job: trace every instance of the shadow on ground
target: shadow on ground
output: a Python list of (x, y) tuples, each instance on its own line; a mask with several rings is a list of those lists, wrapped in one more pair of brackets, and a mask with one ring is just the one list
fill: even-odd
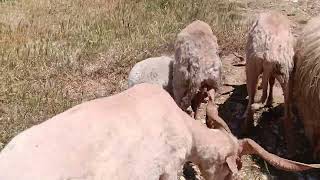
[[(274, 106), (269, 108), (263, 107), (255, 112), (255, 121), (257, 124), (247, 136), (242, 135), (240, 131), (240, 126), (243, 121), (241, 117), (245, 110), (247, 105), (247, 97), (246, 84), (241, 85), (224, 85), (227, 86), (231, 86), (233, 90), (223, 94), (220, 96), (229, 96), (223, 103), (219, 105), (219, 114), (228, 124), (233, 134), (239, 138), (247, 137), (254, 140), (268, 151), (288, 159), (284, 139), (284, 131), (281, 119), (284, 112), (282, 104), (274, 104)], [(320, 170), (312, 170), (299, 173), (287, 172), (275, 169), (271, 165), (267, 165), (265, 161), (257, 156), (253, 156), (252, 160), (261, 167), (266, 167), (261, 171), (267, 172), (268, 179), (291, 180), (311, 180), (320, 179)], [(306, 163), (316, 163), (312, 158), (312, 153), (308, 142), (304, 135), (302, 122), (296, 117), (293, 120), (295, 129), (293, 134), (295, 142), (296, 156), (290, 159)]]

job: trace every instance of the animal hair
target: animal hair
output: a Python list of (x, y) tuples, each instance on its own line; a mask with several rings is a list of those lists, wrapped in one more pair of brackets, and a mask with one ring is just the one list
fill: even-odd
[(202, 21), (196, 20), (190, 24), (178, 34), (175, 46), (175, 60), (173, 66), (173, 91), (174, 97), (178, 105), (185, 111), (191, 104), (193, 99), (197, 93), (201, 92), (204, 86), (217, 90), (221, 83), (221, 61), (218, 52), (219, 47), (217, 43), (217, 39), (214, 35), (209, 25)]
[(263, 104), (267, 98), (268, 93), (268, 85), (270, 85), (267, 104), (271, 105), (273, 97), (272, 92), (275, 78), (280, 82), (285, 98), (285, 116), (287, 116), (289, 112), (289, 97), (290, 99), (289, 90), (289, 83), (294, 64), (293, 60), (294, 52), (295, 40), (290, 28), (291, 22), (283, 15), (274, 11), (268, 11), (258, 14), (256, 19), (252, 24), (249, 30), (246, 48), (246, 55), (247, 59), (246, 68), (247, 88), (249, 97), (249, 101), (246, 113), (249, 123), (252, 123), (253, 116), (251, 106), (254, 102), (254, 98), (259, 75), (262, 74), (262, 80), (263, 92), (260, 101)]
[(297, 43), (295, 63), (294, 83), (293, 88), (293, 94), (298, 110), (300, 116), (301, 114), (306, 135), (310, 141), (313, 146), (319, 145), (320, 131), (320, 113), (319, 109), (320, 105), (320, 16), (310, 19), (306, 25), (303, 29), (300, 35)]

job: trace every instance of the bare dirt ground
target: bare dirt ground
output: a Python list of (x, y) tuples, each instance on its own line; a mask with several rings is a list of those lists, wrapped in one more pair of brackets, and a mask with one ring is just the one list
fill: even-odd
[[(7, 143), (7, 139), (31, 125), (26, 119), (31, 119), (32, 124), (38, 123), (50, 116), (57, 113), (70, 106), (69, 101), (74, 100), (76, 103), (90, 99), (113, 94), (125, 89), (127, 74), (130, 69), (127, 64), (133, 65), (137, 61), (152, 56), (158, 56), (155, 52), (172, 53), (172, 44), (164, 44), (164, 50), (160, 49), (141, 52), (148, 47), (157, 47), (156, 43), (140, 41), (147, 46), (138, 44), (130, 44), (130, 41), (120, 41), (110, 50), (105, 53), (97, 54), (97, 59), (89, 57), (85, 53), (80, 57), (91, 61), (81, 60), (78, 66), (82, 64), (86, 65), (84, 69), (79, 68), (80, 76), (72, 77), (73, 73), (68, 71), (64, 74), (58, 74), (61, 80), (57, 81), (49, 81), (46, 85), (50, 91), (44, 91), (46, 96), (53, 92), (51, 85), (59, 90), (56, 94), (42, 99), (51, 99), (53, 100), (40, 101), (41, 98), (33, 100), (42, 102), (39, 106), (48, 108), (42, 108), (31, 106), (35, 102), (23, 104), (29, 107), (14, 114), (22, 114), (33, 110), (41, 112), (36, 115), (41, 116), (35, 119), (33, 116), (7, 118), (11, 120), (0, 130), (0, 135), (4, 136), (0, 141), (0, 150)], [(224, 84), (221, 91), (221, 95), (217, 99), (220, 114), (226, 121), (232, 129), (234, 134), (239, 136), (238, 127), (242, 120), (238, 118), (242, 115), (245, 110), (247, 102), (246, 95), (247, 97), (244, 67), (245, 61), (241, 61), (232, 54), (222, 58), (223, 64), (223, 73), (225, 77)], [(274, 103), (272, 108), (262, 108), (255, 113), (257, 125), (253, 132), (249, 137), (253, 139), (269, 151), (286, 158), (286, 154), (283, 141), (283, 130), (282, 123), (280, 118), (283, 113), (283, 108), (281, 104), (283, 101), (282, 91), (277, 84), (274, 90)], [(280, 11), (285, 14), (294, 22), (293, 27), (294, 32), (298, 33), (300, 28), (305, 24), (310, 17), (319, 15), (320, 9), (320, 0), (224, 0), (227, 1), (238, 1), (242, 4), (244, 11), (244, 17), (253, 17), (253, 14), (262, 11), (271, 9)], [(320, 179), (320, 172), (313, 171), (302, 173), (287, 173), (283, 171), (276, 170), (257, 157), (249, 156), (243, 157), (244, 165), (241, 174), (244, 179)], [(295, 136), (297, 147), (297, 156), (292, 159), (304, 162), (311, 162), (310, 151), (306, 140), (304, 139), (301, 125), (298, 120), (296, 124), (297, 128)], [(41, 8), (28, 10), (20, 13), (18, 6), (16, 12), (7, 13), (11, 23), (10, 26), (17, 26), (23, 22), (24, 13), (34, 12), (39, 12), (40, 16), (36, 13), (32, 17), (44, 17), (48, 16), (55, 20), (55, 13), (44, 13), (49, 8), (42, 8), (44, 6), (39, 6)], [(151, 28), (157, 29), (159, 23), (153, 24), (145, 19), (128, 16), (125, 20), (132, 23), (132, 25), (137, 24)], [(86, 2), (94, 6), (83, 5), (91, 8), (93, 13), (86, 13), (93, 17), (92, 21), (98, 17), (95, 4), (100, 1), (99, 0)], [(234, 48), (230, 49), (225, 39), (220, 38), (220, 45), (224, 47), (223, 51), (233, 51), (240, 48)], [(132, 34), (133, 42), (146, 39), (145, 34)], [(61, 84), (61, 89), (65, 88), (70, 97), (66, 98), (66, 95), (60, 95), (60, 85), (55, 87), (54, 84)], [(69, 21), (76, 24), (78, 23), (72, 16), (67, 14), (64, 18)], [(1, 116), (6, 113), (1, 110), (1, 103), (6, 102), (0, 98), (0, 120), (4, 121)], [(241, 41), (241, 38), (236, 37), (235, 42), (229, 42), (231, 47), (238, 46), (236, 41)], [(152, 33), (146, 28), (146, 34), (150, 33), (150, 37), (158, 37), (158, 33)], [(212, 23), (213, 14), (206, 15), (208, 23)], [(88, 27), (83, 23), (79, 23), (79, 29), (85, 30)], [(134, 13), (130, 12), (130, 8), (125, 7), (125, 12), (129, 14), (138, 14), (144, 12)], [(120, 33), (126, 34), (127, 28), (120, 29)], [(62, 8), (60, 13), (59, 16), (65, 14), (65, 8)], [(154, 19), (154, 22), (160, 22), (166, 18)], [(50, 26), (39, 26), (40, 30), (44, 30)], [(56, 6), (66, 7), (63, 3), (53, 6), (59, 10)], [(101, 11), (101, 18), (106, 16), (105, 11)], [(109, 31), (105, 31), (104, 37), (109, 37)], [(130, 49), (130, 46), (139, 46), (139, 49)], [(0, 16), (0, 23), (7, 19)], [(17, 34), (19, 40), (25, 38), (19, 38), (25, 34)], [(107, 39), (101, 42), (108, 42), (116, 39)], [(239, 50), (238, 54), (244, 56), (244, 52)], [(79, 59), (77, 53), (74, 53), (76, 57), (70, 59)], [(83, 16), (80, 22), (87, 22)], [(38, 22), (48, 22), (38, 18)], [(38, 73), (38, 68), (30, 70)], [(72, 14), (80, 10), (73, 9)], [(181, 9), (188, 12), (193, 9)], [(29, 87), (29, 84), (25, 85), (21, 83), (23, 87)], [(191, 174), (187, 179), (194, 179)], [(152, 24), (152, 26), (147, 26), (145, 22)], [(185, 23), (189, 21), (185, 20), (178, 23)], [(258, 90), (257, 97), (262, 93)], [(70, 45), (71, 53), (74, 47)], [(23, 97), (17, 96), (18, 101)], [(78, 53), (77, 46), (74, 51)], [(63, 103), (53, 103), (53, 101), (61, 102)], [(175, 37), (174, 33), (169, 37)], [(103, 37), (99, 33), (97, 37)], [(109, 43), (100, 45), (103, 46), (108, 45)], [(67, 55), (70, 51), (64, 51)], [(56, 59), (60, 59), (59, 53)], [(170, 29), (174, 26), (169, 24)], [(156, 39), (153, 41), (157, 42), (160, 40)], [(11, 119), (22, 119), (16, 121)], [(149, 13), (146, 17), (151, 17)], [(90, 36), (92, 32), (88, 30)], [(116, 57), (119, 53), (121, 57)], [(47, 64), (44, 60), (42, 64)], [(46, 75), (46, 70), (42, 72)], [(18, 104), (26, 103), (22, 101)], [(32, 29), (30, 32), (37, 31)], [(75, 44), (79, 41), (74, 40)], [(68, 49), (63, 47), (61, 50)], [(38, 33), (34, 36), (40, 36)], [(60, 99), (55, 96), (59, 95)], [(42, 11), (45, 15), (41, 15)]]
[[(244, 138), (240, 133), (240, 125), (244, 119), (241, 119), (247, 105), (247, 96), (245, 72), (245, 63), (244, 52), (235, 52), (232, 54), (226, 55), (222, 57), (223, 68), (224, 84), (221, 89), (220, 96), (215, 99), (219, 107), (219, 114), (228, 124), (234, 134), (239, 138)], [(250, 135), (245, 136), (253, 139), (268, 151), (288, 159), (285, 146), (283, 134), (284, 128), (281, 119), (283, 115), (283, 92), (278, 82), (276, 82), (273, 93), (274, 97), (273, 107), (264, 107), (255, 111), (255, 127)], [(320, 0), (315, 0), (311, 1), (305, 0), (246, 0), (248, 1), (239, 0), (239, 2), (244, 3), (246, 9), (245, 16), (249, 21), (257, 13), (267, 10), (275, 10), (287, 15), (289, 19), (293, 22), (292, 29), (295, 36), (298, 37), (299, 31), (306, 23), (309, 18), (320, 14)], [(251, 180), (251, 179), (294, 180), (313, 180), (320, 179), (320, 170), (313, 170), (300, 173), (294, 173), (277, 170), (258, 157), (254, 156), (242, 156), (243, 163), (243, 167), (240, 173), (241, 178)], [(306, 138), (305, 138), (302, 125), (298, 117), (294, 117), (295, 132), (294, 137), (296, 144), (296, 156), (290, 159), (306, 163), (317, 163), (311, 158), (312, 153)], [(190, 166), (185, 172), (186, 179), (200, 179), (202, 178), (191, 173)], [(261, 98), (261, 90), (258, 90), (255, 99)]]
[[(222, 118), (228, 123), (234, 134), (240, 138), (239, 128), (242, 121), (241, 117), (246, 108), (247, 102), (247, 95), (245, 77), (245, 59), (241, 60), (236, 56), (232, 54), (222, 57), (224, 80), (224, 85), (221, 90), (221, 95), (216, 100), (219, 105), (219, 112)], [(283, 132), (283, 128), (281, 118), (283, 114), (283, 94), (280, 86), (277, 82), (274, 89), (274, 101), (273, 106), (269, 108), (265, 107), (260, 109), (255, 112), (255, 121), (256, 125), (252, 133), (248, 137), (252, 138), (267, 150), (282, 157), (287, 157), (284, 141)], [(291, 19), (293, 23), (293, 32), (298, 36), (299, 31), (311, 16), (319, 15), (320, 9), (320, 1), (316, 0), (312, 1), (292, 0), (275, 0), (271, 1), (261, 0), (247, 0), (248, 11), (247, 17), (251, 17), (255, 13), (271, 9), (280, 11)], [(264, 161), (256, 157), (250, 156), (243, 157), (244, 165), (243, 169), (240, 174), (245, 179), (302, 179), (320, 179), (320, 171), (316, 170), (299, 173), (291, 173), (277, 170), (272, 167), (267, 165)], [(295, 127), (296, 155), (293, 160), (301, 161), (307, 163), (315, 163), (310, 156), (312, 155), (309, 145), (303, 134), (303, 129), (301, 124), (297, 117), (294, 118)], [(256, 98), (260, 98), (262, 90), (258, 90)], [(245, 52), (237, 52), (243, 55)]]
[[(222, 58), (223, 63), (225, 80), (224, 85), (221, 90), (221, 96), (218, 97), (216, 101), (219, 106), (219, 112), (221, 117), (226, 121), (233, 132), (233, 134), (241, 138), (245, 137), (240, 134), (240, 125), (244, 120), (240, 118), (246, 109), (247, 101), (247, 93), (245, 79), (245, 62), (242, 61), (232, 54)], [(283, 95), (280, 85), (277, 83), (274, 88), (274, 102), (272, 107), (265, 107), (260, 109), (255, 112), (255, 127), (248, 137), (253, 139), (268, 151), (276, 154), (282, 157), (287, 157), (283, 134), (283, 128), (281, 118), (283, 114)], [(267, 165), (264, 161), (257, 157), (248, 156), (243, 157), (244, 165), (241, 175), (244, 179), (307, 179), (311, 176), (316, 179), (320, 179), (320, 172), (312, 171), (304, 173), (289, 173), (277, 170), (272, 167)], [(297, 155), (293, 160), (301, 161), (307, 163), (313, 162), (310, 156), (311, 152), (303, 133), (302, 125), (295, 118), (295, 127), (296, 127), (294, 136), (296, 141)], [(256, 98), (261, 97), (261, 90), (258, 90)]]

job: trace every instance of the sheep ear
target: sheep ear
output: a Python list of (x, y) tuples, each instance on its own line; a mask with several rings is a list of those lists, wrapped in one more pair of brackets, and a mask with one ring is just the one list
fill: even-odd
[(238, 169), (236, 161), (237, 163), (237, 158), (234, 154), (233, 156), (230, 156), (226, 158), (226, 162), (229, 168), (233, 174), (234, 174), (238, 173)]

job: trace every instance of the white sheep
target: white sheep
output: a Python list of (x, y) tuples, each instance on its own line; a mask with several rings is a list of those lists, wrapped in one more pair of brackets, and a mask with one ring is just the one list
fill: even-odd
[(160, 85), (171, 94), (172, 94), (172, 71), (173, 57), (166, 56), (163, 56), (159, 57), (155, 57), (146, 59), (135, 64), (131, 70), (128, 77), (128, 88), (129, 88), (137, 84), (143, 83), (147, 83), (156, 84)]
[(185, 111), (189, 112), (191, 116), (197, 118), (202, 116), (197, 114), (199, 114), (200, 105), (207, 96), (206, 90), (210, 90), (213, 92), (217, 91), (221, 84), (221, 70), (222, 64), (218, 53), (219, 47), (217, 43), (217, 39), (214, 35), (209, 25), (202, 21), (196, 20), (187, 26), (178, 34), (175, 45), (175, 60), (173, 66), (173, 90), (174, 98), (179, 107)]
[(319, 109), (320, 105), (320, 16), (310, 19), (302, 31), (298, 39), (296, 52), (295, 59), (295, 67), (293, 85), (292, 89), (293, 93), (294, 101), (293, 101), (297, 106), (298, 114), (300, 115), (304, 125), (305, 133), (311, 144), (314, 150), (314, 158), (320, 158), (320, 113)]
[[(259, 75), (262, 73), (262, 86), (263, 92), (260, 101), (260, 105), (261, 105), (267, 100), (267, 105), (272, 105), (273, 97), (273, 87), (276, 79), (278, 80), (284, 93), (285, 109), (284, 123), (286, 138), (289, 142), (290, 130), (292, 126), (290, 119), (291, 119), (291, 115), (289, 105), (290, 104), (289, 81), (294, 65), (293, 59), (294, 53), (294, 46), (295, 40), (290, 28), (290, 21), (283, 15), (274, 11), (267, 11), (259, 14), (257, 18), (253, 23), (249, 31), (246, 49), (246, 55), (247, 59), (246, 66), (247, 89), (249, 98), (247, 109), (245, 113), (246, 121), (243, 127), (246, 131), (253, 126), (253, 113), (254, 105), (259, 105), (259, 104), (254, 104), (254, 99)], [(267, 97), (268, 85), (269, 83), (269, 91), (268, 100)]]
[(219, 179), (219, 180), (228, 179), (237, 174), (238, 170), (241, 166), (241, 156), (247, 154), (257, 154), (276, 167), (287, 171), (300, 171), (315, 168), (320, 168), (319, 164), (310, 165), (287, 160), (279, 157), (266, 151), (252, 140), (248, 139), (238, 140), (230, 133), (226, 132), (223, 128), (210, 130), (198, 122), (193, 120), (178, 107), (170, 95), (158, 85), (142, 83), (135, 86), (119, 94), (94, 100), (80, 104), (42, 123), (24, 131), (12, 139), (0, 154), (0, 180), (54, 180), (71, 179), (94, 180), (108, 179), (113, 180), (176, 180), (182, 169), (182, 165), (187, 161), (191, 161), (199, 165), (203, 177), (208, 180)]

